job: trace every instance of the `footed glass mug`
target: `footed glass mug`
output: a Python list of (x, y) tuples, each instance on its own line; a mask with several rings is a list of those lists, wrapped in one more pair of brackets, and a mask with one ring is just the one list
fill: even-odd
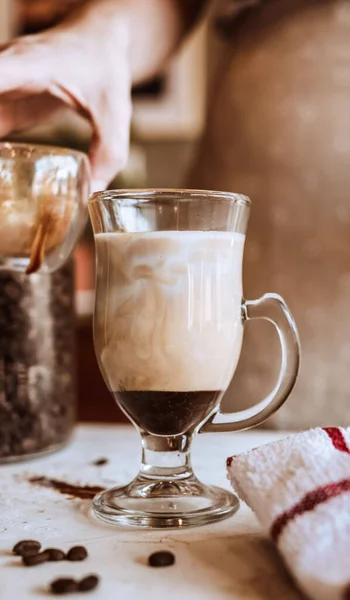
[[(299, 339), (295, 323), (283, 299), (274, 293), (253, 301), (242, 300), (242, 257), (251, 201), (246, 196), (230, 193), (189, 190), (119, 190), (94, 194), (89, 201), (89, 210), (94, 232), (97, 258), (96, 295), (94, 319), (94, 343), (98, 362), (105, 381), (116, 401), (142, 435), (142, 458), (140, 474), (129, 484), (102, 492), (93, 501), (94, 514), (103, 520), (121, 525), (156, 528), (202, 525), (231, 516), (240, 504), (234, 494), (220, 488), (203, 485), (193, 474), (190, 459), (190, 445), (197, 432), (239, 431), (260, 424), (285, 402), (295, 383), (299, 366)], [(228, 415), (220, 413), (220, 401), (234, 374), (240, 355), (244, 322), (252, 319), (267, 319), (275, 325), (281, 342), (282, 360), (278, 381), (272, 393), (253, 408)]]

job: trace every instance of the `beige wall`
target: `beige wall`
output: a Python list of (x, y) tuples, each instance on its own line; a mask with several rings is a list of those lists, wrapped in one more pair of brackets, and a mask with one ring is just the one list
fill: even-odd
[(152, 187), (180, 187), (185, 185), (186, 181), (186, 176), (191, 163), (192, 157), (195, 151), (195, 144), (192, 142), (164, 142), (160, 143), (144, 144), (143, 146), (146, 152), (147, 168), (147, 186)]
[(12, 14), (13, 10), (14, 0), (0, 0), (0, 44), (5, 43), (11, 38)]

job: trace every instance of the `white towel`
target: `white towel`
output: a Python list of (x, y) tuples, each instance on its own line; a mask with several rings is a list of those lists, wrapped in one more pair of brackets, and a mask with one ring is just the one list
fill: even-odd
[(307, 431), (232, 457), (227, 460), (228, 477), (241, 499), (247, 503), (256, 514), (263, 527), (275, 542), (300, 589), (314, 600), (350, 600), (350, 429), (332, 427)]

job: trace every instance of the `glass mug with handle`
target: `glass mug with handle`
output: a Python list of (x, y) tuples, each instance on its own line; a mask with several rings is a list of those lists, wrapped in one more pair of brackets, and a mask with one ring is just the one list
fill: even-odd
[[(93, 507), (95, 515), (105, 521), (121, 525), (156, 528), (202, 525), (230, 516), (238, 509), (238, 500), (232, 493), (217, 487), (202, 485), (191, 469), (190, 448), (194, 435), (199, 432), (239, 431), (259, 424), (280, 407), (289, 395), (296, 381), (299, 365), (299, 339), (295, 323), (283, 299), (274, 293), (253, 301), (242, 300), (242, 264), (245, 236), (251, 201), (245, 196), (231, 193), (189, 190), (119, 190), (94, 194), (89, 201), (89, 210), (95, 238), (97, 265), (94, 323), (94, 341), (97, 360), (106, 383), (118, 404), (140, 432), (142, 441), (142, 458), (140, 473), (130, 484), (105, 491), (94, 498)], [(220, 413), (220, 401), (234, 374), (240, 355), (244, 323), (251, 319), (267, 319), (275, 325), (281, 342), (282, 360), (278, 381), (272, 393), (253, 408), (228, 415)]]

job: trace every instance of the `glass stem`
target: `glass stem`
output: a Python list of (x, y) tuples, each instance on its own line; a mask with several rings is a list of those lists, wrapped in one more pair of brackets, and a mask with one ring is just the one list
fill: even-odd
[(190, 448), (192, 440), (192, 434), (185, 434), (169, 437), (156, 436), (145, 432), (141, 432), (142, 444), (142, 459), (139, 477), (152, 480), (176, 480), (190, 478), (193, 474), (190, 457)]

